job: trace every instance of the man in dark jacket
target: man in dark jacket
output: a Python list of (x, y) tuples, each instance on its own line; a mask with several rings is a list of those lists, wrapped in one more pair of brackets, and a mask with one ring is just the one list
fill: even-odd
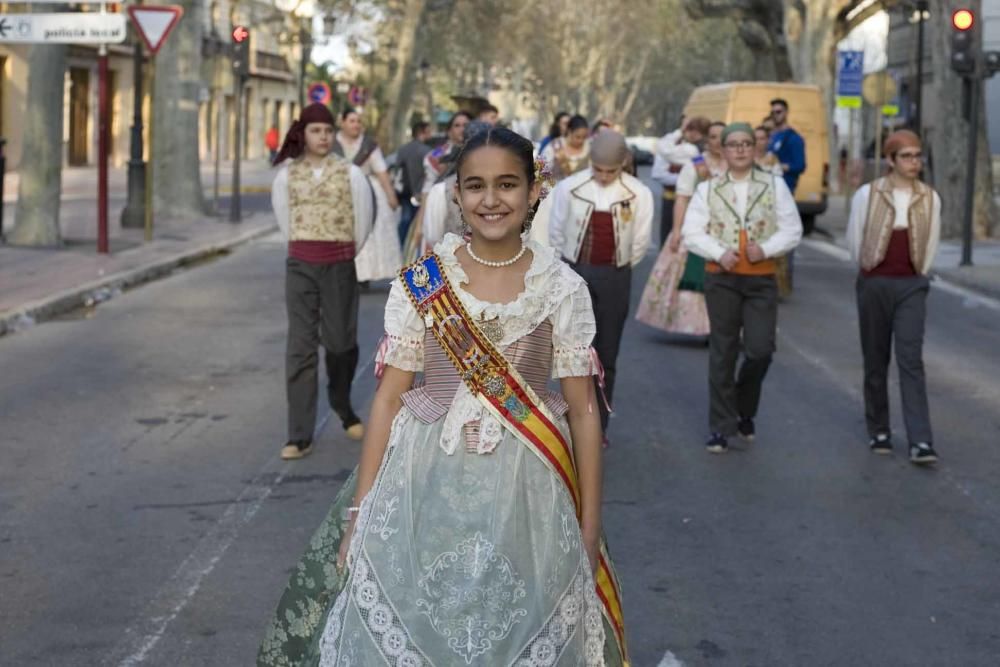
[(401, 171), (401, 178), (402, 190), (398, 193), (401, 206), (401, 215), (399, 227), (399, 235), (401, 244), (405, 243), (408, 230), (417, 210), (425, 176), (423, 161), (427, 153), (432, 149), (425, 143), (431, 134), (429, 122), (419, 121), (412, 125), (411, 130), (412, 140), (398, 149), (396, 161)]

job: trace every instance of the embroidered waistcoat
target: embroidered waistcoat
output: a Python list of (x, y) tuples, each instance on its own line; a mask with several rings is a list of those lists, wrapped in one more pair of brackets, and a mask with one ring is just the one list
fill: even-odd
[(318, 179), (313, 176), (313, 168), (304, 160), (296, 160), (290, 164), (288, 174), (289, 210), (289, 240), (294, 241), (316, 241), (353, 242), (355, 224), (349, 163), (337, 158), (328, 156), (323, 162), (322, 173)]
[[(880, 178), (873, 182), (870, 188), (867, 214), (861, 251), (861, 268), (865, 271), (871, 271), (880, 265), (886, 256), (892, 234), (896, 214), (891, 183), (888, 178)], [(918, 272), (923, 272), (930, 235), (933, 205), (933, 189), (917, 180), (913, 186), (913, 192), (907, 214), (910, 261)]]
[(737, 212), (736, 198), (734, 184), (727, 173), (710, 180), (708, 187), (708, 204), (710, 215), (708, 233), (729, 249), (738, 250), (740, 245), (740, 232), (746, 229), (748, 242), (761, 243), (771, 237), (777, 230), (777, 218), (776, 214), (774, 176), (755, 169), (750, 174), (746, 212), (742, 218)]

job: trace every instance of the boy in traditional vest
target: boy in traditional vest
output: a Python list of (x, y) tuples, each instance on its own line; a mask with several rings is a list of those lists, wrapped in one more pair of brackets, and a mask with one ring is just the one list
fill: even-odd
[(651, 190), (639, 180), (623, 171), (629, 153), (625, 138), (615, 130), (605, 129), (594, 137), (591, 144), (590, 167), (560, 181), (553, 191), (553, 202), (549, 220), (549, 243), (587, 281), (598, 326), (593, 344), (604, 371), (606, 398), (600, 405), (601, 420), (607, 446), (607, 431), (610, 413), (609, 403), (613, 397), (616, 375), (616, 364), (622, 333), (629, 312), (632, 270), (645, 256), (650, 240), (654, 204)]
[[(754, 419), (758, 409), (763, 381), (769, 367), (775, 347), (777, 312), (776, 258), (792, 250), (801, 240), (802, 225), (793, 196), (783, 180), (754, 167), (754, 130), (747, 122), (727, 125), (722, 135), (723, 152), (728, 168), (727, 172), (699, 184), (685, 214), (682, 230), (684, 242), (690, 251), (706, 258), (705, 295), (711, 329), (709, 341), (710, 436), (705, 446), (710, 453), (725, 453), (728, 449), (727, 437), (738, 434), (748, 441), (755, 437)], [(735, 374), (742, 339), (745, 360)]]
[(292, 126), (274, 163), (281, 166), (272, 186), (272, 204), (281, 231), (288, 241), (286, 296), (289, 329), (286, 356), (286, 382), (288, 406), (288, 440), (281, 453), (283, 459), (299, 459), (311, 453), (317, 406), (317, 349), (321, 343), (325, 351), (328, 377), (328, 401), (351, 439), (361, 440), (364, 430), (360, 419), (351, 408), (350, 391), (359, 356), (357, 334), (359, 295), (354, 259), (371, 230), (374, 220), (371, 185), (360, 169), (331, 154), (334, 140), (334, 117), (322, 104), (311, 104)]
[(924, 465), (936, 462), (938, 457), (933, 446), (922, 354), (926, 300), (929, 288), (928, 272), (932, 264), (940, 236), (940, 198), (935, 191), (918, 179), (923, 166), (921, 139), (911, 131), (901, 130), (890, 135), (885, 144), (885, 153), (891, 170), (889, 175), (862, 186), (853, 198), (846, 238), (852, 255), (860, 268), (856, 288), (864, 369), (865, 414), (871, 449), (876, 454), (891, 454), (892, 448), (889, 416), (888, 371), (894, 342), (899, 372), (904, 421), (909, 442), (909, 456), (912, 463)]

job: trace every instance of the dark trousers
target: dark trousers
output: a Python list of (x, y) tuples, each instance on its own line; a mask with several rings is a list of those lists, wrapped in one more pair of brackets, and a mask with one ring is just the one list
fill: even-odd
[[(596, 322), (596, 334), (593, 344), (604, 370), (605, 376), (605, 390), (608, 402), (613, 401), (616, 373), (616, 362), (619, 351), (621, 338), (629, 310), (632, 271), (631, 267), (619, 268), (612, 266), (596, 266), (584, 264), (577, 264), (572, 267), (586, 280), (593, 303)], [(609, 413), (597, 387), (601, 421), (603, 430), (608, 431)]]
[(331, 407), (346, 427), (360, 421), (353, 411), (350, 398), (351, 386), (358, 362), (357, 330), (359, 294), (354, 262), (350, 261), (327, 264), (312, 264), (288, 257), (286, 267), (286, 297), (288, 320), (288, 334), (286, 356), (286, 385), (288, 408), (288, 440), (312, 440), (316, 423), (318, 383), (318, 346), (323, 345), (328, 377), (328, 399)]
[(410, 226), (416, 215), (417, 209), (413, 204), (409, 195), (401, 195), (399, 198), (401, 211), (400, 220), (398, 227), (398, 231), (401, 247), (405, 247), (406, 240)]
[[(705, 296), (711, 329), (709, 340), (709, 378), (710, 400), (709, 422), (711, 431), (726, 436), (735, 434), (739, 417), (752, 418), (756, 416), (761, 396), (762, 384), (770, 365), (775, 347), (777, 315), (777, 288), (774, 276), (749, 276), (727, 273), (705, 273)], [(742, 335), (744, 358), (737, 374), (736, 369)]]
[[(661, 197), (661, 216), (660, 239), (660, 247), (662, 248), (673, 227), (674, 221), (674, 216), (673, 214), (675, 199), (667, 199)], [(664, 193), (669, 191), (675, 194), (675, 189), (671, 188), (664, 188)]]
[(929, 280), (923, 276), (904, 277), (858, 276), (856, 285), (861, 343), (864, 362), (864, 390), (866, 422), (869, 435), (890, 434), (888, 374), (894, 340), (896, 361), (898, 368), (904, 421), (910, 443), (933, 442), (922, 353), (926, 313), (926, 300), (929, 289)]

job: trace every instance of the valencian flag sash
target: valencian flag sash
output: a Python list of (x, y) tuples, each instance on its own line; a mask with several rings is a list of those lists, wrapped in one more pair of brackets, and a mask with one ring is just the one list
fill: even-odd
[[(462, 379), (485, 408), (509, 428), (565, 485), (574, 503), (578, 519), (581, 512), (579, 483), (571, 447), (555, 424), (556, 419), (530, 386), (470, 317), (445, 275), (437, 256), (432, 252), (401, 271), (400, 278), (413, 304), (458, 371)], [(603, 539), (602, 540), (596, 578), (596, 589), (606, 618), (615, 635), (615, 641), (624, 665), (628, 665), (620, 587)]]

